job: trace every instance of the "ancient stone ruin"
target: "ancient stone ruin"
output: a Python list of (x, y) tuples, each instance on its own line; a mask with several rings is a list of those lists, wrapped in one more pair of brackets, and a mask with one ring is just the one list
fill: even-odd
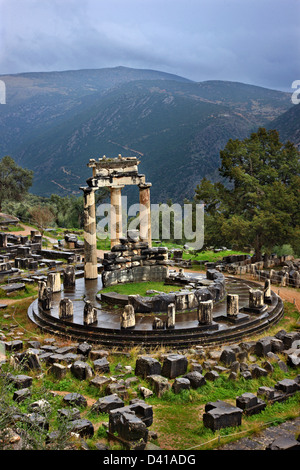
[[(150, 183), (145, 183), (145, 176), (138, 172), (139, 161), (135, 158), (124, 158), (120, 156), (115, 158), (90, 159), (88, 166), (94, 173), (87, 181), (87, 186), (82, 188), (84, 195), (84, 251), (83, 276), (78, 276), (77, 268), (70, 262), (61, 270), (50, 270), (44, 278), (39, 278), (39, 298), (32, 303), (28, 311), (29, 317), (45, 331), (54, 332), (59, 335), (121, 348), (124, 344), (151, 347), (158, 345), (167, 345), (179, 348), (195, 344), (223, 344), (262, 331), (278, 321), (283, 313), (283, 303), (267, 283), (263, 289), (254, 282), (226, 278), (222, 271), (215, 266), (206, 265), (206, 275), (187, 273), (181, 268), (177, 271), (172, 269), (178, 257), (172, 260), (170, 251), (164, 246), (151, 246)], [(111, 250), (104, 253), (103, 259), (97, 258), (95, 191), (104, 187), (110, 188), (112, 213), (111, 218)], [(122, 231), (121, 189), (126, 185), (135, 185), (139, 186), (140, 222), (139, 230)], [(135, 295), (122, 295), (112, 292), (101, 293), (102, 287), (111, 287), (122, 283), (149, 282), (158, 281), (173, 287), (169, 293), (155, 292), (145, 296)], [(57, 251), (64, 254), (73, 247), (73, 256), (80, 256), (78, 250), (82, 249), (71, 234), (66, 234), (64, 246)], [(23, 248), (27, 255), (27, 246)]]
[(140, 240), (147, 243), (151, 247), (151, 226), (150, 203), (150, 190), (151, 184), (145, 182), (145, 176), (138, 173), (138, 166), (139, 162), (136, 157), (129, 157), (125, 158), (120, 155), (114, 159), (103, 157), (98, 160), (90, 159), (88, 167), (92, 168), (93, 174), (87, 181), (88, 186), (82, 188), (84, 195), (84, 218), (85, 222), (84, 231), (85, 275), (86, 279), (96, 279), (98, 275), (97, 266), (96, 218), (95, 197), (95, 190), (105, 187), (110, 188), (111, 220), (110, 232), (111, 236), (111, 248), (119, 244), (122, 237), (122, 221), (121, 190), (126, 185), (136, 185), (139, 187), (140, 215)]

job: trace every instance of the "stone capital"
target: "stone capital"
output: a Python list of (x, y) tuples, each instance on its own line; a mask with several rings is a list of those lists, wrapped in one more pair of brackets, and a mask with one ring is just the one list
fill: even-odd
[(152, 185), (152, 183), (140, 183), (138, 186), (140, 190), (147, 189), (149, 189)]

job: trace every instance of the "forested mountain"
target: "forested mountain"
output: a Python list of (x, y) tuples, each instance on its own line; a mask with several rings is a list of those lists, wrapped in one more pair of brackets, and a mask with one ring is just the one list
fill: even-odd
[(182, 202), (183, 198), (192, 196), (196, 186), (204, 176), (216, 180), (219, 163), (219, 152), (230, 138), (243, 139), (260, 126), (273, 126), (273, 122), (280, 122), (280, 116), (294, 106), (288, 93), (235, 82), (211, 81), (197, 83), (178, 76), (156, 71), (131, 69), (118, 67), (112, 69), (20, 74), (0, 77), (6, 84), (7, 94), (6, 105), (0, 105), (0, 127), (1, 131), (0, 156), (9, 155), (21, 165), (35, 171), (32, 192), (46, 196), (55, 193), (62, 195), (80, 194), (79, 188), (91, 174), (86, 165), (90, 159), (105, 156), (115, 157), (120, 153), (125, 156), (138, 156), (140, 160), (140, 170), (152, 184), (151, 202), (163, 202), (170, 198), (175, 202)]

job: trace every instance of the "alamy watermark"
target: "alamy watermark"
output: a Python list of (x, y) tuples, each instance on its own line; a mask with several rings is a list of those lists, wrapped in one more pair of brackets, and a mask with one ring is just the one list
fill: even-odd
[[(151, 204), (150, 210), (151, 230), (151, 240), (185, 240), (191, 249), (202, 249), (204, 242), (204, 204), (185, 204), (182, 206), (179, 204)], [(145, 235), (149, 225), (149, 208), (140, 204), (134, 204), (128, 207), (127, 202), (127, 196), (121, 196), (122, 228), (121, 230), (124, 235), (127, 231), (138, 230)], [(112, 239), (116, 238), (121, 229), (117, 230), (117, 223), (110, 223), (121, 219), (118, 215), (119, 209), (109, 203), (102, 203), (97, 207), (96, 214), (98, 220), (97, 225), (97, 236), (101, 239), (106, 239), (109, 232)]]
[(0, 80), (0, 104), (6, 104), (6, 86), (4, 81), (2, 80)]
[(292, 82), (291, 88), (296, 88), (296, 89), (292, 94), (292, 95), (291, 99), (293, 104), (299, 104), (300, 102), (300, 97), (298, 97), (300, 94), (300, 80), (296, 80)]

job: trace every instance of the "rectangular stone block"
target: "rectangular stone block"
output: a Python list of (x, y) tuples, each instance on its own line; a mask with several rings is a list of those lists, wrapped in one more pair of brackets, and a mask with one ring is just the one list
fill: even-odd
[(162, 369), (162, 375), (171, 379), (172, 379), (181, 375), (185, 374), (187, 370), (188, 361), (186, 357), (186, 356), (179, 354), (171, 354), (164, 358)]
[(161, 373), (161, 365), (157, 359), (150, 357), (146, 356), (142, 356), (136, 360), (135, 373), (135, 375), (139, 376), (145, 379), (147, 376), (152, 375), (160, 375)]
[(203, 423), (205, 427), (209, 428), (213, 431), (228, 427), (233, 427), (240, 426), (242, 421), (242, 409), (233, 406), (225, 402), (219, 400), (215, 402), (210, 402), (206, 404), (205, 408), (205, 412), (203, 415)]

